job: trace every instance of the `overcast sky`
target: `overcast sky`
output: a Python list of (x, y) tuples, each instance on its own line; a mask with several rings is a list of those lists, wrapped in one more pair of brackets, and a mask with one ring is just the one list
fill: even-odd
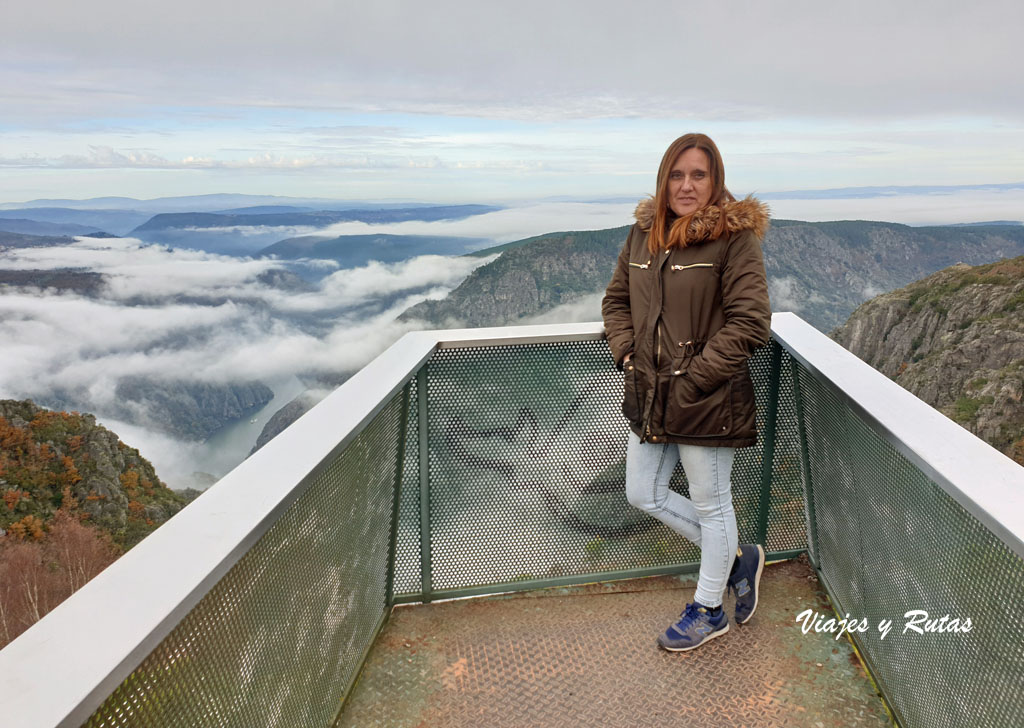
[(177, 0), (173, 3), (140, 3), (135, 0), (10, 0), (5, 4), (0, 62), (0, 203), (46, 197), (155, 196), (230, 192), (363, 199), (505, 201), (557, 196), (586, 199), (637, 195), (652, 191), (655, 168), (666, 145), (683, 131), (702, 130), (714, 136), (725, 154), (730, 187), (743, 193), (879, 185), (972, 185), (1024, 182), (1024, 103), (1017, 46), (1024, 26), (1022, 4), (1009, 0), (904, 2), (607, 2), (392, 2)]

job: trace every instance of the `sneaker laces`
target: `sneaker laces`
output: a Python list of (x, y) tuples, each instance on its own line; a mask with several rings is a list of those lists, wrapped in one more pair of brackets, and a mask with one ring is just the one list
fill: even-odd
[(698, 608), (695, 603), (688, 603), (680, 616), (682, 617), (672, 626), (681, 634), (684, 634), (693, 622), (699, 621), (701, 615)]

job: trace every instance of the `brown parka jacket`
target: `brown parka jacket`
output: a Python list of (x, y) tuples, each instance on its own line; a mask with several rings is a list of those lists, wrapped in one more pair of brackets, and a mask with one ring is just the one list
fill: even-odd
[[(767, 343), (770, 335), (770, 307), (760, 242), (770, 222), (766, 204), (750, 198), (698, 210), (687, 232), (686, 243), (653, 256), (649, 251), (647, 237), (654, 218), (653, 198), (641, 202), (635, 211), (636, 223), (629, 232), (601, 306), (608, 344), (619, 369), (627, 354), (634, 354), (625, 368), (623, 413), (641, 441), (682, 443), (710, 446), (744, 447), (756, 444), (754, 391), (747, 364), (755, 349)], [(725, 234), (710, 240), (721, 213), (726, 215)]]

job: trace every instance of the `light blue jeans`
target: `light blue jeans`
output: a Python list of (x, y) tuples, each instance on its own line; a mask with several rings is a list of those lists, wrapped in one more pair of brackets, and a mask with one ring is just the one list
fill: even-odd
[[(721, 604), (738, 543), (737, 524), (732, 502), (730, 478), (735, 448), (698, 446), (682, 444), (641, 442), (631, 430), (628, 434), (626, 469), (626, 496), (631, 505), (646, 511), (701, 548), (700, 570), (695, 600), (702, 605), (713, 607)], [(691, 499), (686, 498), (669, 489), (669, 482), (676, 464), (681, 460), (687, 477)]]

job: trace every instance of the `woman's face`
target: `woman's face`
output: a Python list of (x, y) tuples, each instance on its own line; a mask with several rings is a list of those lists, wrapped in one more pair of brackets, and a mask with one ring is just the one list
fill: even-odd
[(680, 154), (670, 171), (668, 183), (668, 205), (677, 216), (683, 217), (703, 208), (709, 204), (712, 190), (712, 183), (708, 156), (704, 151), (697, 148), (689, 148)]

